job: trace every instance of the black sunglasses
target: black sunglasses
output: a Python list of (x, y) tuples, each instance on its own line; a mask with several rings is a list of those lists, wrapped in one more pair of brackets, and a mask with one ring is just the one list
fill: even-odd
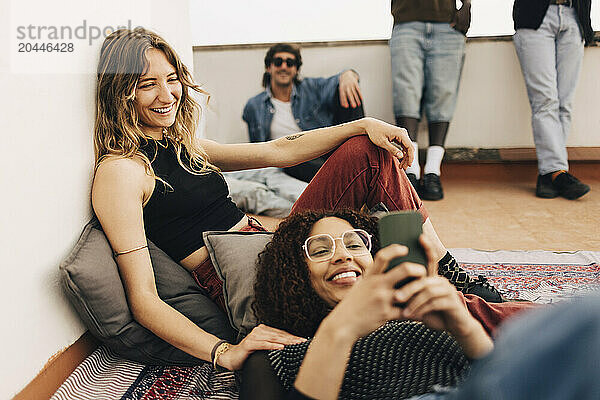
[(275, 57), (277, 58), (272, 59), (272, 65), (273, 63), (276, 67), (280, 67), (283, 63), (284, 62), (286, 63), (287, 67), (291, 68), (292, 67), (297, 66), (297, 60), (293, 58), (288, 58), (284, 59), (280, 57)]

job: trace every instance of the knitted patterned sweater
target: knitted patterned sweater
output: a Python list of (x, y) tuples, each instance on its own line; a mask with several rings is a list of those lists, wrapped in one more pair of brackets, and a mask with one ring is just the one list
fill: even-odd
[[(347, 366), (339, 398), (352, 400), (357, 399), (381, 400), (406, 398), (416, 395), (430, 392), (435, 385), (454, 386), (458, 384), (468, 371), (470, 364), (459, 345), (448, 333), (430, 329), (421, 323), (412, 321), (391, 321), (372, 333), (358, 340), (354, 346)], [(275, 372), (286, 390), (291, 389), (310, 342), (308, 341), (300, 344), (287, 346), (283, 349), (269, 352), (268, 357)]]

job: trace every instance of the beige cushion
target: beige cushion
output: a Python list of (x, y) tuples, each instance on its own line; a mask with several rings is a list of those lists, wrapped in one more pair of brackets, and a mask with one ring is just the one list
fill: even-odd
[(204, 233), (204, 241), (216, 271), (223, 282), (224, 295), (228, 316), (232, 326), (244, 336), (257, 325), (256, 318), (251, 308), (254, 297), (254, 286), (256, 274), (256, 262), (258, 255), (270, 241), (273, 234), (268, 232), (253, 232), (212, 231)]

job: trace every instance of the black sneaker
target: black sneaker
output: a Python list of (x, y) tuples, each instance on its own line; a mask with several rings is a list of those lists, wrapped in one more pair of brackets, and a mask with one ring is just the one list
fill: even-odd
[(590, 186), (581, 182), (575, 177), (567, 172), (562, 172), (551, 182), (556, 191), (563, 197), (567, 199), (572, 200), (577, 199), (584, 195), (590, 191)]
[(406, 174), (410, 182), (414, 189), (418, 192), (419, 190), (419, 183), (415, 173), (408, 173)]
[(486, 278), (481, 275), (480, 274), (476, 280), (471, 279), (463, 293), (468, 294), (473, 294), (478, 296), (482, 298), (486, 301), (492, 303), (500, 303), (508, 301), (495, 287), (488, 282)]
[(420, 197), (425, 200), (441, 200), (443, 197), (443, 191), (439, 175), (433, 173), (429, 173), (424, 175), (422, 182), (420, 193)]
[(538, 175), (536, 187), (536, 196), (542, 198), (556, 198), (559, 194), (553, 185), (552, 180), (552, 173), (548, 173), (550, 174)]

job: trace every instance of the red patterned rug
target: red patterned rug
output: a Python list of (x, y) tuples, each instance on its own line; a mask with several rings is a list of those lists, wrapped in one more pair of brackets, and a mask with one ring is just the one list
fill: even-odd
[(481, 275), (485, 277), (508, 298), (515, 299), (523, 299), (545, 304), (559, 301), (581, 295), (600, 288), (600, 266), (597, 262), (584, 265), (568, 264), (530, 264), (508, 263), (460, 263), (460, 265), (472, 275)]

